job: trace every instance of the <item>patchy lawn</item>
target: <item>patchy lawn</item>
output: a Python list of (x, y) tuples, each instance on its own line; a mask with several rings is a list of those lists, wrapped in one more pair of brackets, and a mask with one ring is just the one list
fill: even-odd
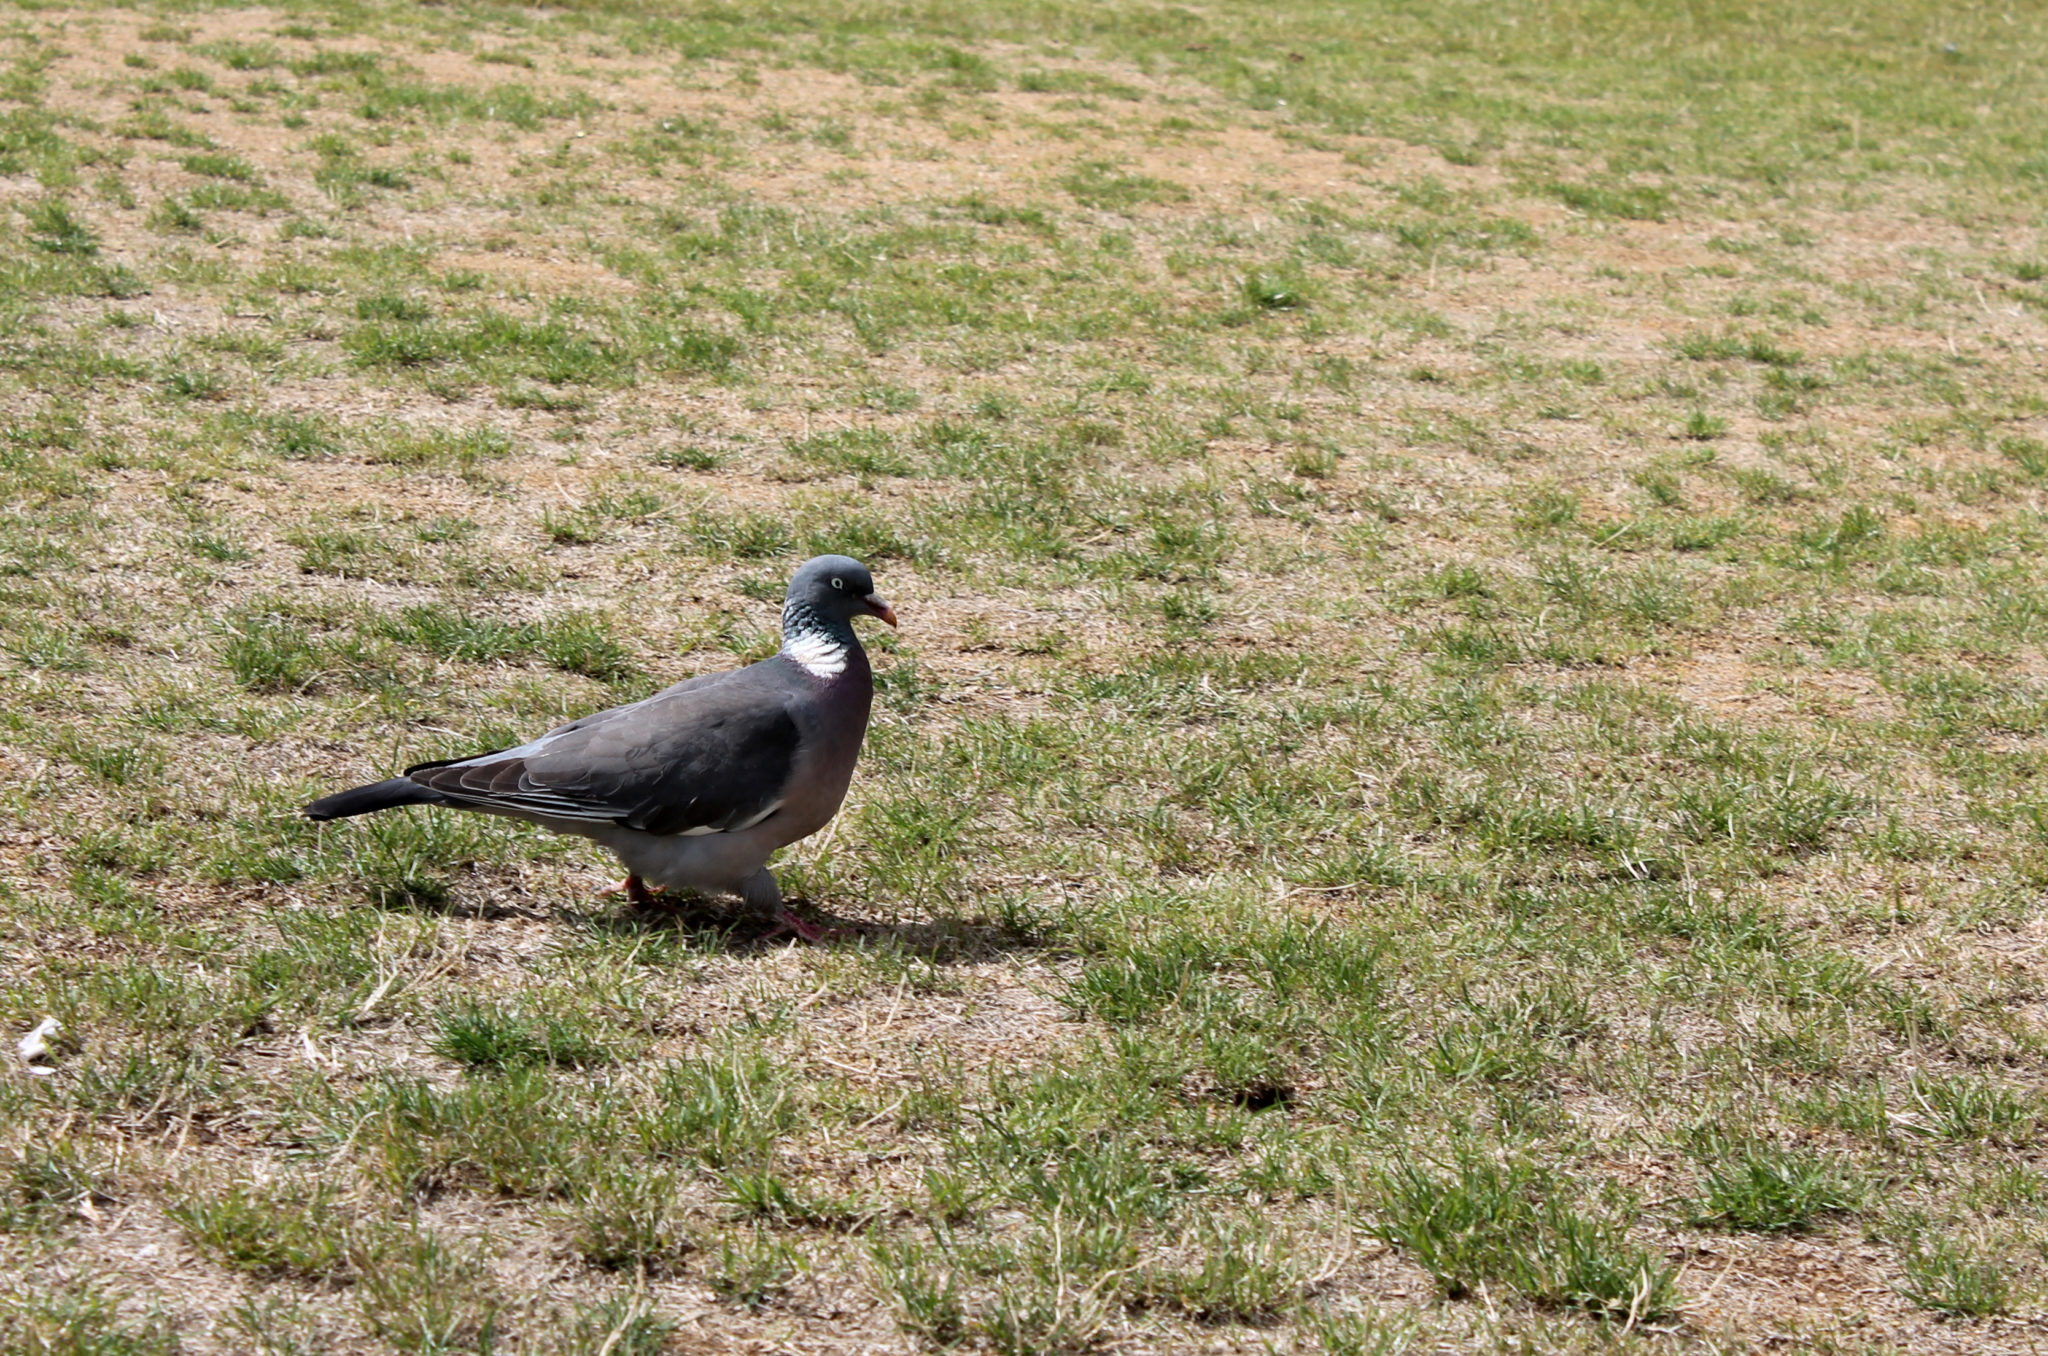
[[(2048, 818), (2048, 447), (2045, 33), (2022, 17), (1914, 5), (1756, 6), (1736, 16), (1530, 0), (1397, 11), (1277, 4), (792, 4), (15, 9), (0, 28), (0, 751), (0, 1050), (55, 1017), (48, 1050), (0, 1070), (0, 1347), (45, 1353), (859, 1351), (2034, 1350), (2044, 1311)], [(323, 790), (513, 737), (769, 651), (790, 566), (823, 549), (867, 559), (906, 626), (876, 638), (879, 716), (846, 813), (780, 864), (786, 887), (844, 935), (818, 948), (764, 943), (719, 913), (636, 914), (603, 853), (500, 823), (427, 810), (315, 827), (296, 808)]]

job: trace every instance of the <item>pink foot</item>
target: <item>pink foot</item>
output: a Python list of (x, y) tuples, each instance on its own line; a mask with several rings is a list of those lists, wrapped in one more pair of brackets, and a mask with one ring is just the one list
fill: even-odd
[(778, 907), (775, 916), (776, 926), (756, 939), (763, 941), (772, 940), (785, 934), (792, 934), (806, 943), (816, 945), (844, 934), (840, 929), (826, 928), (803, 920), (785, 908)]
[(659, 902), (658, 897), (647, 889), (640, 877), (636, 874), (629, 874), (619, 885), (607, 888), (600, 892), (605, 895), (624, 893), (634, 905), (641, 907), (649, 907)]

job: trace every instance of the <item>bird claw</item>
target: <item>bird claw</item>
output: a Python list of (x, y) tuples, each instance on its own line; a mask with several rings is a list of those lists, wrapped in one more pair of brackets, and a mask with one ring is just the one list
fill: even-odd
[(775, 926), (756, 940), (766, 942), (787, 934), (791, 934), (808, 944), (815, 945), (845, 935), (843, 929), (830, 928), (807, 922), (785, 908), (777, 908), (775, 915)]
[[(755, 940), (763, 942), (773, 940), (786, 934), (794, 936), (807, 944), (816, 945), (844, 935), (844, 930), (810, 923), (791, 912), (785, 907), (777, 906), (773, 916), (774, 926)], [(665, 895), (649, 891), (639, 876), (630, 874), (623, 882), (600, 891), (604, 895), (626, 894), (635, 906), (644, 908), (661, 906), (670, 903)]]
[(633, 873), (618, 885), (608, 887), (600, 891), (601, 895), (625, 894), (634, 905), (641, 907), (650, 907), (660, 903), (660, 897), (648, 890), (638, 875)]

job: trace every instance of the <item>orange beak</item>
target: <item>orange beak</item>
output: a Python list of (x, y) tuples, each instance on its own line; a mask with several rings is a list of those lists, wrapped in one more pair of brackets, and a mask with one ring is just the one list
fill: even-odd
[(898, 624), (896, 615), (889, 603), (878, 594), (869, 594), (863, 600), (870, 612), (893, 628), (897, 628)]

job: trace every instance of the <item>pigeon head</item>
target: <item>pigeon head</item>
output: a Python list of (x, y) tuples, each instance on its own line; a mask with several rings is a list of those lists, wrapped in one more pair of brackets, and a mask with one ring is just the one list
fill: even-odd
[(857, 616), (875, 616), (893, 627), (898, 623), (891, 605), (877, 593), (870, 571), (858, 561), (844, 555), (824, 555), (807, 560), (796, 572), (789, 583), (784, 610), (786, 631), (792, 618), (815, 625), (844, 626)]

